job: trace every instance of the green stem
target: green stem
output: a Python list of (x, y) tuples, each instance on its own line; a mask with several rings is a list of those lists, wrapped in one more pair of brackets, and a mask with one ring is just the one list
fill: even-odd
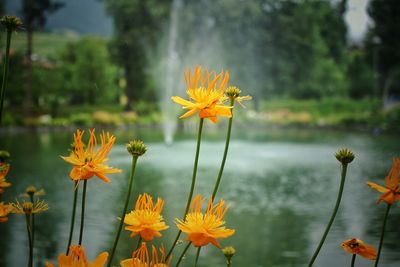
[(121, 218), (117, 232), (117, 233), (111, 252), (108, 264), (107, 266), (110, 267), (115, 253), (120, 236), (127, 210), (130, 198), (133, 185), (136, 166), (138, 158), (138, 156), (133, 156), (132, 158), (131, 171), (129, 183), (127, 196), (125, 202), (124, 208), (122, 213)]
[[(200, 147), (201, 141), (202, 131), (204, 120), (204, 118), (201, 118), (200, 120), (197, 139), (197, 144), (193, 170), (192, 177), (192, 181), (188, 198), (185, 211), (183, 218), (185, 218), (189, 210), (191, 201), (193, 196), (196, 180), (197, 171), (199, 155), (200, 153)], [(168, 259), (169, 258), (177, 243), (182, 232), (180, 229), (173, 243), (171, 248), (167, 254), (166, 259)]]
[(231, 109), (232, 114), (231, 118), (229, 118), (228, 126), (224, 151), (223, 158), (221, 163), (219, 172), (217, 178), (212, 195), (212, 200), (214, 201), (216, 195), (219, 187), (224, 169), (228, 152), (230, 140), (232, 126), (233, 118), (233, 111), (234, 103), (235, 103), (233, 98), (231, 98), (230, 106), (231, 104), (232, 108), (232, 111)]
[[(34, 219), (35, 217), (33, 213), (31, 215), (31, 233), (32, 243), (32, 247), (34, 247), (34, 243), (35, 229), (35, 219)], [(33, 205), (34, 202), (34, 199), (33, 194), (28, 195), (30, 196), (30, 199)]]
[(382, 228), (380, 241), (379, 246), (375, 263), (374, 267), (377, 267), (379, 262), (381, 252), (383, 244), (384, 236), (387, 220), (391, 206), (393, 205), (389, 204), (388, 203), (387, 208), (385, 214), (385, 215)]
[[(180, 264), (182, 260), (185, 255), (185, 254), (189, 248), (192, 242), (189, 242), (183, 251), (180, 257), (179, 258), (178, 262), (176, 263), (175, 267), (178, 267)], [(168, 257), (165, 258), (168, 259)]]
[(320, 242), (314, 254), (313, 255), (308, 267), (311, 267), (316, 259), (321, 249), (328, 234), (333, 223), (339, 207), (340, 205), (341, 200), (344, 187), (347, 169), (347, 164), (342, 164), (341, 181), (338, 195), (337, 199), (336, 204), (335, 206), (329, 222), (324, 233)]
[(231, 267), (231, 260), (227, 260), (227, 267)]
[(201, 247), (198, 247), (195, 260), (195, 264), (194, 267), (197, 267), (197, 265), (200, 253), (201, 249)]
[(74, 226), (76, 210), (77, 203), (78, 189), (79, 189), (78, 185), (78, 181), (75, 181), (74, 184), (74, 196), (72, 213), (71, 220), (69, 237), (67, 247), (66, 255), (70, 254), (69, 253), (70, 247), (72, 241)]
[(139, 237), (135, 251), (136, 250), (139, 248), (142, 241), (142, 237), (140, 235)]
[(351, 263), (351, 267), (354, 267), (355, 266), (355, 262), (356, 256), (358, 254), (353, 254)]
[(87, 179), (85, 179), (84, 182), (83, 189), (82, 200), (81, 217), (80, 231), (79, 238), (79, 245), (82, 245), (83, 232), (84, 226), (84, 222), (85, 204), (86, 195), (87, 183)]
[(29, 256), (28, 267), (33, 267), (33, 244), (32, 240), (31, 225), (31, 219), (30, 215), (32, 214), (25, 214), (26, 216), (26, 220), (28, 236), (29, 244)]
[(9, 65), (9, 55), (11, 40), (12, 32), (11, 30), (7, 30), (6, 50), (5, 59), (5, 63), (3, 73), (3, 77), (1, 90), (0, 95), (0, 126), (2, 122), (2, 116), (4, 101), (6, 88), (7, 86), (7, 81)]

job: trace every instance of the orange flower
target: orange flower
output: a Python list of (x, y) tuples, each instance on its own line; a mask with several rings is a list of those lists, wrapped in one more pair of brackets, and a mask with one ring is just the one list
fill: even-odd
[(135, 209), (129, 213), (125, 215), (124, 223), (128, 225), (124, 228), (127, 230), (132, 231), (131, 237), (135, 237), (138, 233), (146, 242), (152, 240), (155, 236), (160, 237), (161, 235), (160, 231), (170, 228), (166, 225), (161, 214), (163, 208), (164, 202), (162, 199), (158, 198), (156, 203), (157, 204), (153, 205), (152, 197), (145, 193), (143, 195), (139, 195), (138, 200), (137, 198)]
[(8, 163), (0, 162), (0, 193), (2, 193), (4, 192), (4, 188), (10, 187), (11, 185), (11, 183), (7, 182), (5, 178), (9, 172), (10, 166)]
[(389, 204), (394, 204), (395, 202), (400, 200), (400, 186), (399, 182), (400, 166), (400, 158), (395, 158), (394, 160), (393, 158), (393, 163), (390, 171), (389, 172), (388, 176), (385, 177), (385, 182), (387, 187), (382, 186), (372, 182), (367, 182), (368, 186), (382, 193), (383, 193), (380, 198), (379, 197), (378, 203), (382, 201), (383, 201)]
[(133, 253), (132, 258), (126, 259), (120, 262), (121, 267), (169, 267), (172, 257), (171, 258), (170, 256), (168, 261), (166, 261), (164, 248), (162, 245), (160, 249), (161, 255), (161, 257), (159, 257), (156, 247), (152, 244), (152, 257), (150, 262), (150, 260), (149, 253), (145, 242), (143, 242), (140, 248)]
[[(85, 254), (84, 248), (81, 246), (70, 246), (70, 251), (68, 257), (64, 254), (60, 254), (58, 258), (59, 267), (102, 267), (104, 266), (106, 262), (108, 257), (108, 253), (106, 252), (101, 253), (92, 263), (89, 263), (87, 258)], [(54, 267), (56, 266), (48, 262), (46, 262), (46, 267)]]
[(6, 204), (5, 204), (2, 202), (0, 202), (0, 223), (3, 222), (4, 222), (8, 221), (8, 217), (7, 217), (10, 212), (11, 212), (13, 208), (12, 209), (12, 205)]
[(78, 130), (74, 135), (74, 141), (73, 145), (74, 149), (68, 157), (61, 157), (66, 161), (74, 166), (70, 174), (71, 179), (76, 180), (89, 179), (95, 175), (106, 183), (111, 182), (105, 174), (116, 173), (121, 172), (121, 170), (104, 165), (108, 159), (106, 158), (112, 147), (115, 141), (115, 137), (111, 135), (107, 132), (107, 134), (103, 133), (100, 135), (101, 145), (102, 146), (98, 147), (94, 129), (90, 131), (90, 138), (86, 150), (84, 149), (84, 145), (82, 141), (82, 137), (85, 131)]
[(204, 74), (200, 66), (196, 66), (192, 78), (190, 69), (187, 73), (184, 73), (187, 91), (187, 93), (192, 101), (186, 100), (178, 96), (173, 96), (171, 99), (175, 102), (183, 106), (183, 109), (188, 109), (188, 111), (179, 118), (186, 118), (198, 112), (201, 119), (202, 118), (207, 118), (216, 123), (218, 120), (217, 116), (231, 117), (231, 107), (222, 105), (224, 100), (224, 94), (228, 83), (229, 77), (228, 72), (222, 72), (217, 75), (214, 71), (211, 75), (207, 69), (206, 69)]
[(361, 256), (367, 259), (374, 260), (376, 259), (377, 254), (376, 250), (373, 246), (365, 244), (362, 240), (354, 238), (353, 238), (343, 242), (341, 246), (347, 252), (351, 254), (356, 254)]
[(221, 247), (217, 240), (219, 238), (226, 238), (234, 234), (235, 230), (231, 229), (227, 229), (223, 226), (226, 222), (222, 220), (227, 210), (224, 200), (222, 200), (217, 204), (213, 204), (211, 198), (208, 203), (206, 212), (203, 214), (201, 210), (203, 203), (203, 199), (200, 194), (193, 199), (191, 206), (191, 211), (186, 216), (184, 221), (176, 219), (177, 226), (180, 230), (188, 235), (186, 239), (192, 242), (194, 246), (200, 247), (211, 243), (219, 248)]

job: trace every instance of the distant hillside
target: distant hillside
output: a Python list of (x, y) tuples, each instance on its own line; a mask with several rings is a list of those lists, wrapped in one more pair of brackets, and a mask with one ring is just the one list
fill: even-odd
[[(49, 15), (46, 30), (58, 32), (67, 31), (72, 31), (81, 34), (90, 34), (108, 37), (112, 35), (112, 20), (106, 13), (103, 3), (98, 0), (58, 0), (65, 3), (64, 7), (53, 14)], [(5, 0), (5, 12), (8, 14), (13, 14), (20, 15), (22, 0)]]

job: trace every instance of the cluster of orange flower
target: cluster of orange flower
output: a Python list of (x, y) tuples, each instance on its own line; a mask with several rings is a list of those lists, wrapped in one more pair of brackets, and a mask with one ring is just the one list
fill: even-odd
[[(131, 258), (120, 261), (121, 266), (142, 267), (165, 267), (170, 266), (172, 255), (166, 256), (163, 245), (159, 250), (153, 245), (150, 257), (146, 243), (151, 241), (156, 237), (162, 237), (161, 232), (169, 228), (161, 215), (165, 201), (159, 198), (155, 203), (149, 194), (144, 193), (138, 196), (135, 207), (132, 211), (124, 214), (122, 219), (126, 230), (131, 232), (131, 237), (139, 236), (139, 242), (144, 241), (133, 253)], [(218, 121), (218, 116), (232, 117), (231, 107), (223, 104), (230, 97), (226, 95), (229, 74), (223, 72), (219, 74), (202, 71), (200, 67), (196, 67), (192, 77), (189, 71), (185, 76), (188, 94), (193, 102), (177, 97), (171, 98), (176, 102), (183, 105), (183, 109), (190, 109), (180, 118), (185, 118), (198, 112), (200, 119), (208, 118), (214, 123)], [(206, 209), (202, 211), (204, 199), (201, 195), (197, 195), (191, 202), (191, 207), (182, 219), (176, 219), (176, 226), (187, 235), (186, 239), (196, 247), (206, 246), (210, 243), (220, 248), (218, 239), (228, 237), (234, 234), (235, 230), (225, 228), (223, 218), (227, 211), (224, 200), (220, 200), (216, 205), (210, 196)], [(67, 162), (73, 165), (70, 176), (73, 181), (89, 180), (93, 177), (97, 177), (107, 183), (111, 180), (106, 175), (113, 173), (121, 172), (121, 170), (106, 165), (108, 155), (115, 141), (115, 137), (106, 132), (100, 135), (101, 145), (97, 143), (95, 130), (90, 130), (90, 137), (86, 146), (83, 142), (84, 131), (78, 130), (74, 135), (73, 150), (69, 156), (61, 157)], [(67, 255), (63, 254), (59, 255), (59, 266), (102, 266), (107, 262), (108, 252), (101, 253), (93, 263), (89, 264), (81, 244), (71, 246)], [(134, 148), (143, 146), (143, 142), (134, 141), (127, 145), (128, 150), (134, 157), (142, 154), (147, 150), (145, 149), (140, 153)], [(250, 99), (250, 96), (239, 97), (240, 90), (233, 86), (230, 90), (236, 95), (232, 98), (239, 102)], [(48, 262), (46, 266), (54, 266)]]

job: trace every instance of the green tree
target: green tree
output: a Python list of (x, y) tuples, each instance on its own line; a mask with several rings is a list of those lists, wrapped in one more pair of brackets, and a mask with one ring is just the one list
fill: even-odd
[(89, 37), (85, 37), (76, 42), (71, 43), (67, 46), (62, 56), (62, 69), (63, 81), (59, 85), (63, 94), (59, 96), (71, 104), (88, 104), (92, 105), (97, 104), (114, 103), (118, 103), (120, 91), (118, 85), (118, 68), (112, 64), (107, 47), (107, 43), (102, 38)]
[(377, 93), (379, 93), (384, 101), (391, 95), (400, 94), (400, 37), (399, 33), (400, 17), (400, 1), (394, 0), (371, 0), (368, 7), (367, 11), (373, 22), (369, 30), (368, 36), (366, 40), (366, 44), (369, 54), (370, 62), (374, 62), (374, 69), (379, 73), (378, 88)]
[(127, 99), (126, 109), (132, 109), (134, 103), (140, 100), (155, 100), (155, 96), (150, 82), (150, 75), (145, 71), (148, 64), (148, 60), (146, 55), (147, 51), (155, 50), (156, 45), (162, 29), (165, 28), (168, 19), (170, 0), (148, 0), (144, 1), (138, 0), (104, 0), (107, 6), (108, 11), (112, 16), (114, 20), (115, 34), (112, 42), (110, 45), (111, 52), (115, 61), (123, 68), (126, 82), (125, 92)]

